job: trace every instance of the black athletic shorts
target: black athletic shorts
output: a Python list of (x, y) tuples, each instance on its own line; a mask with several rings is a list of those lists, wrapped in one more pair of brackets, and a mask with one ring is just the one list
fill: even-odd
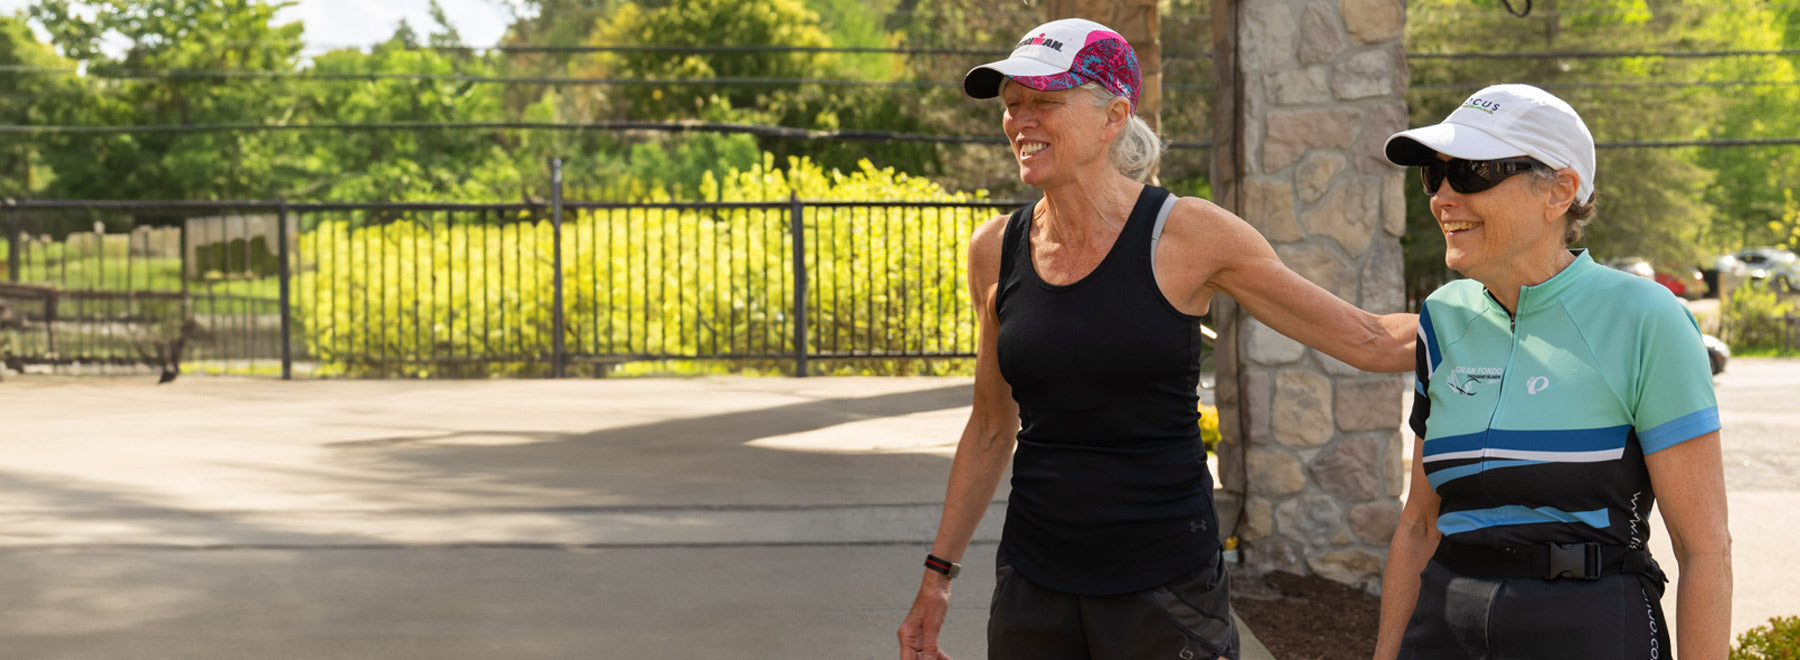
[(992, 660), (1134, 660), (1142, 658), (1177, 660), (1207, 660), (1220, 657), (1238, 659), (1239, 636), (1229, 609), (1229, 576), (1222, 561), (1216, 558), (1206, 566), (1162, 586), (1135, 593), (1101, 596), (1072, 595), (1040, 586), (1018, 574), (1003, 562), (999, 563), (988, 629), (988, 657)]
[(1667, 630), (1660, 606), (1660, 590), (1648, 590), (1643, 579), (1634, 574), (1616, 574), (1593, 580), (1523, 578), (1501, 579), (1472, 578), (1454, 572), (1433, 560), (1423, 569), (1417, 602), (1406, 628), (1399, 657), (1412, 660), (1638, 660), (1671, 658), (1673, 650), (1664, 648)]

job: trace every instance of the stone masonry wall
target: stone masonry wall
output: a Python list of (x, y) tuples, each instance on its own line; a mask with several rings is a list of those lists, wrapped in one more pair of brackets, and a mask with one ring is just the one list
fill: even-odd
[[(1216, 63), (1222, 92), (1215, 141), (1220, 151), (1214, 173), (1216, 199), (1260, 229), (1290, 268), (1348, 301), (1377, 313), (1404, 311), (1400, 237), (1404, 227), (1403, 171), (1386, 163), (1381, 150), (1386, 137), (1406, 126), (1406, 75), (1401, 38), (1405, 12), (1403, 0), (1223, 0), (1215, 7)], [(1399, 516), (1404, 444), (1398, 428), (1407, 376), (1365, 373), (1282, 336), (1227, 304), (1221, 317), (1222, 345), (1219, 396), (1224, 437), (1220, 472), (1226, 491), (1246, 493), (1239, 530), (1246, 570), (1312, 573), (1372, 590), (1378, 586), (1386, 548)]]

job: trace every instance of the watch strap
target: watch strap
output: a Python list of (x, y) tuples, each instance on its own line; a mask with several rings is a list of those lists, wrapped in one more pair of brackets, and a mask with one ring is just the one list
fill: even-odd
[(929, 554), (925, 560), (924, 565), (927, 569), (940, 573), (953, 580), (960, 574), (961, 569), (961, 565), (934, 555)]

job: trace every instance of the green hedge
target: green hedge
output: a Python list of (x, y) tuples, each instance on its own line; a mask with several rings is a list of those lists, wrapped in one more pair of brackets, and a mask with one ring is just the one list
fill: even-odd
[(1791, 320), (1798, 310), (1793, 302), (1783, 302), (1764, 282), (1748, 282), (1735, 288), (1721, 303), (1721, 335), (1735, 354), (1764, 355), (1800, 355), (1800, 324)]
[(194, 255), (195, 261), (194, 272), (214, 276), (239, 276), (274, 277), (279, 276), (279, 260), (263, 235), (247, 239), (239, 238), (202, 244), (195, 247)]
[(1737, 637), (1736, 643), (1729, 656), (1729, 660), (1800, 660), (1800, 617), (1791, 616), (1770, 618), (1768, 624), (1748, 630)]
[[(326, 374), (365, 376), (474, 376), (547, 374), (553, 343), (554, 229), (545, 218), (522, 215), (502, 223), (454, 226), (435, 218), (409, 217), (372, 227), (331, 219), (300, 235), (296, 304), (303, 341)], [(789, 207), (762, 209), (640, 209), (566, 213), (562, 238), (566, 352), (591, 357), (779, 356), (792, 354), (793, 270)], [(968, 235), (993, 212), (975, 209), (808, 208), (805, 214), (811, 349), (855, 355), (876, 351), (933, 353), (971, 350), (975, 339), (963, 272)], [(866, 162), (854, 173), (826, 172), (804, 160), (791, 160), (784, 171), (767, 157), (760, 166), (703, 184), (707, 199), (730, 202), (807, 201), (968, 201), (973, 198)], [(941, 361), (828, 361), (821, 369), (836, 373), (901, 373), (946, 370)], [(791, 359), (775, 357), (720, 365), (685, 365), (684, 369), (790, 370)], [(590, 371), (607, 372), (614, 362), (602, 359)]]

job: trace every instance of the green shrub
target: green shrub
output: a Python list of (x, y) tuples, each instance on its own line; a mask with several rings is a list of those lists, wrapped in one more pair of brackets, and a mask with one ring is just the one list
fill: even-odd
[[(554, 229), (549, 221), (526, 213), (501, 224), (445, 226), (429, 217), (407, 217), (371, 227), (339, 220), (321, 222), (297, 241), (302, 264), (295, 295), (303, 340), (325, 375), (541, 375), (549, 372), (553, 345)], [(596, 360), (595, 372), (622, 361), (647, 360), (703, 373), (711, 367), (680, 366), (688, 356), (723, 355), (747, 358), (731, 368), (778, 372), (792, 369), (793, 247), (789, 206), (766, 208), (586, 210), (566, 213), (562, 236), (565, 351)], [(806, 208), (809, 347), (842, 359), (825, 362), (821, 370), (833, 373), (938, 373), (967, 367), (920, 360), (873, 361), (862, 357), (879, 350), (924, 354), (971, 350), (974, 342), (973, 316), (968, 307), (963, 261), (969, 233), (992, 212), (970, 208), (810, 208)], [(969, 201), (930, 182), (863, 162), (854, 172), (825, 171), (805, 159), (791, 159), (783, 171), (767, 156), (759, 166), (703, 181), (703, 198), (728, 202), (843, 201)]]
[(1769, 624), (1750, 629), (1739, 635), (1729, 656), (1729, 660), (1800, 660), (1800, 617), (1791, 616), (1781, 617), (1770, 618)]
[(1201, 416), (1199, 422), (1203, 444), (1209, 452), (1216, 452), (1222, 437), (1219, 428), (1220, 417), (1217, 407), (1204, 404), (1200, 404), (1199, 409)]
[(196, 261), (194, 273), (218, 273), (224, 276), (274, 277), (279, 275), (279, 261), (263, 236), (256, 236), (249, 239), (239, 238), (202, 244), (195, 247), (194, 256)]
[(1785, 320), (1796, 311), (1794, 304), (1781, 302), (1774, 291), (1762, 282), (1747, 282), (1731, 292), (1721, 305), (1721, 335), (1735, 353), (1765, 353), (1788, 354), (1800, 352), (1800, 336), (1795, 336), (1799, 330)]

